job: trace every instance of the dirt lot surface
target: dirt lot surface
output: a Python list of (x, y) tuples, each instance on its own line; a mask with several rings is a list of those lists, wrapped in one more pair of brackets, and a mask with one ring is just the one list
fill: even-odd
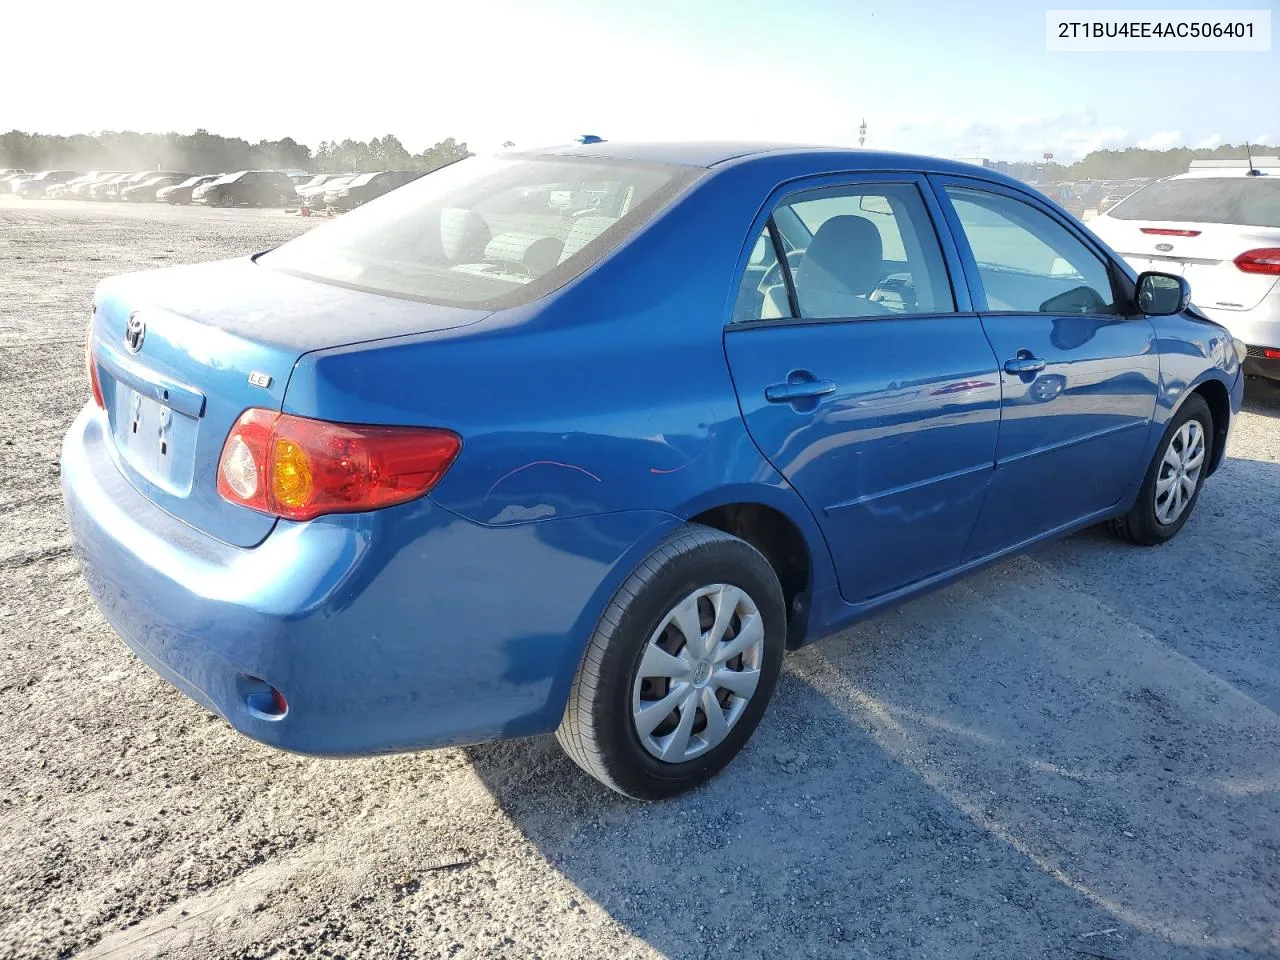
[(1255, 389), (1234, 429), (1226, 463), (1176, 542), (1153, 551), (1122, 545), (1095, 530), (1034, 551), (790, 657), (775, 702), (747, 752), (710, 786), (673, 802), (643, 806), (610, 794), (576, 770), (549, 739), (362, 761), (323, 761), (281, 754), (247, 740), (160, 681), (118, 641), (91, 603), (71, 553), (57, 486), (59, 439), (87, 394), (81, 346), (95, 281), (111, 273), (254, 252), (306, 229), (310, 222), (280, 213), (0, 201), (0, 958), (462, 957), (623, 958), (827, 957), (1196, 959), (1280, 956), (1280, 401)]

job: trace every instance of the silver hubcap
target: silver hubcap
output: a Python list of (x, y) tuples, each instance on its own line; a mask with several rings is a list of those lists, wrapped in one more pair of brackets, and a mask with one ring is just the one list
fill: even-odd
[(633, 726), (646, 751), (661, 760), (676, 764), (697, 757), (719, 744), (741, 717), (758, 685), (764, 650), (764, 631), (759, 609), (747, 593), (732, 585), (716, 584), (693, 591), (668, 612), (646, 644), (632, 687)]
[(1203, 465), (1205, 449), (1205, 437), (1203, 428), (1199, 421), (1192, 419), (1183, 424), (1170, 440), (1160, 465), (1155, 486), (1155, 512), (1157, 520), (1164, 525), (1172, 524), (1185, 512), (1197, 487)]

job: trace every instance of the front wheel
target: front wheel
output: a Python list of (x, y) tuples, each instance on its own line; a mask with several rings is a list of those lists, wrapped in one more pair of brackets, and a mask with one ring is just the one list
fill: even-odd
[(694, 525), (671, 536), (637, 567), (614, 597), (598, 625), (575, 676), (557, 738), (564, 750), (580, 767), (612, 789), (640, 800), (661, 799), (690, 789), (713, 777), (739, 752), (757, 726), (776, 685), (785, 643), (785, 604), (777, 576), (764, 556), (744, 541), (714, 529)]
[(1157, 545), (1172, 539), (1187, 522), (1200, 494), (1213, 451), (1213, 427), (1211, 411), (1202, 396), (1193, 393), (1184, 403), (1169, 423), (1149, 467), (1136, 503), (1127, 515), (1110, 521), (1110, 529), (1117, 536), (1143, 546)]

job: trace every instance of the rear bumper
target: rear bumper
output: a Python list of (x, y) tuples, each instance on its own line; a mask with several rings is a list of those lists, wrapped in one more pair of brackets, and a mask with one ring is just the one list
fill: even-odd
[[(131, 487), (112, 460), (101, 414), (89, 405), (76, 419), (63, 443), (62, 485), (74, 546), (90, 590), (113, 628), (136, 654), (169, 682), (256, 740), (291, 751), (321, 755), (354, 755), (433, 747), (549, 732), (558, 724), (579, 656), (601, 612), (626, 572), (679, 521), (652, 510), (494, 528), (476, 525), (424, 500), (375, 513), (322, 518), (308, 523), (281, 523), (260, 546), (244, 550), (215, 540), (163, 512)], [(249, 707), (245, 678), (260, 678), (285, 694), (289, 710), (275, 719)]]
[(1199, 309), (1208, 317), (1225, 328), (1237, 339), (1252, 347), (1268, 347), (1280, 349), (1280, 292), (1274, 289), (1259, 305), (1250, 310)]
[(1242, 367), (1244, 374), (1248, 376), (1258, 376), (1280, 381), (1280, 358), (1268, 358), (1262, 354), (1262, 348), (1249, 345), (1249, 354), (1243, 362)]

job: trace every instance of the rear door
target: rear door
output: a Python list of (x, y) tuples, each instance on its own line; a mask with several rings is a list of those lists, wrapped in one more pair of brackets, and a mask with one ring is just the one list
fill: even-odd
[(994, 474), (966, 559), (982, 557), (1104, 511), (1121, 501), (1129, 485), (1142, 476), (1142, 457), (1154, 412), (1160, 368), (1154, 329), (1145, 317), (1126, 317), (1128, 295), (1104, 253), (1079, 226), (1028, 195), (990, 183), (962, 178), (937, 178), (972, 285), (970, 293), (1001, 369), (1002, 411)]
[(864, 601), (957, 565), (973, 528), (993, 465), (998, 426), (999, 382), (995, 359), (961, 281), (954, 290), (949, 276), (960, 267), (949, 235), (935, 231), (941, 212), (922, 177), (898, 175), (848, 177), (793, 186), (769, 203), (744, 245), (741, 282), (724, 344), (746, 425), (757, 446), (802, 496), (819, 520), (836, 564), (841, 590), (848, 602)]

